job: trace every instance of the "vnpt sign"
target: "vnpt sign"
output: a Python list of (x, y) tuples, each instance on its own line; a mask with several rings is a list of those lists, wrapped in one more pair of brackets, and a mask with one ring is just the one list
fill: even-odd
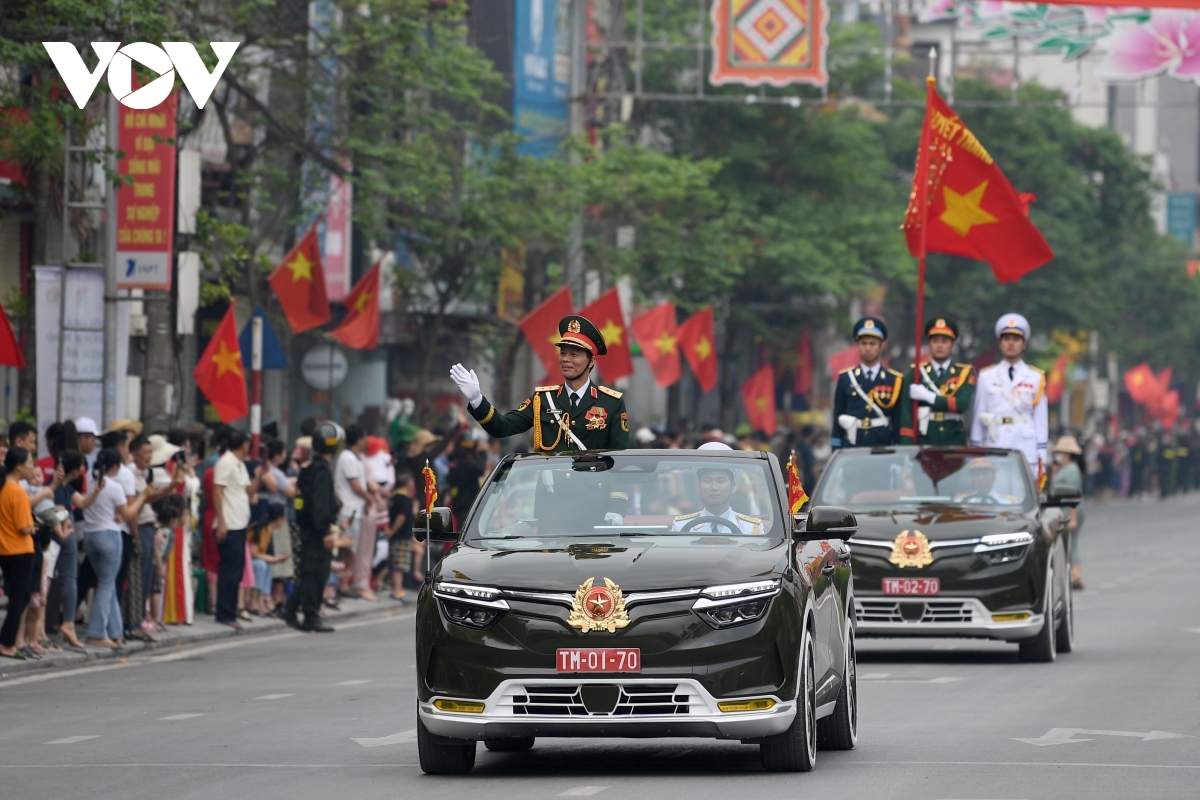
[[(163, 42), (161, 47), (145, 42), (130, 43), (122, 47), (120, 42), (92, 42), (91, 46), (98, 59), (98, 65), (90, 73), (75, 45), (68, 42), (42, 42), (78, 107), (84, 109), (106, 69), (110, 91), (127, 108), (142, 110), (154, 108), (164, 101), (171, 92), (176, 71), (198, 107), (202, 110), (241, 42), (211, 42), (210, 46), (217, 57), (217, 65), (210, 73), (193, 45), (185, 42)], [(132, 76), (132, 65), (135, 60), (160, 76), (134, 91)]]

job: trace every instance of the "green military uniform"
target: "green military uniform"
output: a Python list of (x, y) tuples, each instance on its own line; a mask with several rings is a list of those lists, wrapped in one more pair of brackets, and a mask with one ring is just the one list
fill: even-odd
[[(501, 438), (533, 430), (533, 446), (536, 453), (578, 452), (582, 450), (615, 450), (629, 448), (629, 420), (621, 392), (589, 382), (574, 393), (564, 384), (541, 386), (515, 410), (500, 415), (486, 397), (468, 410), (490, 436)], [(576, 348), (590, 353), (592, 357), (605, 355), (608, 351), (603, 336), (597, 327), (583, 316), (571, 315), (560, 320), (557, 346)]]
[[(900, 416), (900, 443), (939, 446), (965, 446), (968, 442), (968, 431), (964, 421), (965, 414), (972, 406), (977, 378), (973, 368), (970, 364), (952, 363), (941, 371), (932, 363), (924, 363), (918, 375), (912, 366), (906, 372), (902, 394)], [(938, 318), (926, 324), (926, 337), (939, 335), (957, 339), (957, 327), (953, 320)], [(936, 387), (936, 396), (932, 404), (911, 399), (910, 389), (914, 383), (932, 391)], [(925, 419), (923, 432), (919, 430), (923, 425), (919, 419), (917, 429), (913, 428), (913, 405), (915, 401), (920, 417)]]

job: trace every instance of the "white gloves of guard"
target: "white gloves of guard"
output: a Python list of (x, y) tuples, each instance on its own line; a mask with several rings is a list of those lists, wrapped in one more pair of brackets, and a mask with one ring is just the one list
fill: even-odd
[(619, 525), (623, 524), (623, 517), (621, 514), (614, 512), (607, 512), (604, 516), (605, 523), (612, 525)]
[(477, 407), (483, 399), (479, 381), (474, 370), (468, 370), (459, 362), (450, 369), (450, 377), (457, 385), (471, 408)]
[(938, 395), (936, 393), (924, 386), (919, 384), (913, 384), (910, 388), (910, 399), (932, 405)]

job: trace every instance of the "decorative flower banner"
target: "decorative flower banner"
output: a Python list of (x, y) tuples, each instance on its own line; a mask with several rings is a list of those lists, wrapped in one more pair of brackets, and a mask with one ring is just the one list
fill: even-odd
[(957, 19), (962, 29), (983, 30), (983, 39), (1006, 40), (1016, 37), (1032, 43), (1034, 52), (1062, 52), (1066, 60), (1082, 57), (1097, 46), (1109, 55), (1099, 73), (1106, 79), (1131, 80), (1165, 73), (1180, 79), (1200, 81), (1200, 0), (1158, 0), (1157, 5), (1193, 8), (1189, 11), (1170, 9), (1152, 9), (1103, 3), (1088, 6), (998, 2), (987, 0), (935, 0), (918, 16), (921, 22)]
[(828, 82), (826, 63), (828, 7), (825, 0), (715, 0), (712, 7), (714, 59), (709, 79), (714, 86), (732, 83), (754, 86), (766, 84), (782, 86), (794, 83), (804, 83), (822, 86)]

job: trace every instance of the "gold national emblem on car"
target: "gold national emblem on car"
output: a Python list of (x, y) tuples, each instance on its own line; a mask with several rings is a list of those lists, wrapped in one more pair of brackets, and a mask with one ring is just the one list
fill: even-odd
[(928, 539), (924, 534), (917, 530), (906, 530), (898, 534), (894, 541), (893, 549), (888, 561), (899, 568), (922, 568), (930, 564), (933, 560)]
[(618, 585), (607, 578), (603, 578), (604, 586), (594, 586), (594, 578), (590, 578), (576, 590), (572, 609), (568, 618), (568, 624), (586, 633), (592, 630), (605, 630), (612, 633), (627, 626), (630, 622), (623, 594)]

